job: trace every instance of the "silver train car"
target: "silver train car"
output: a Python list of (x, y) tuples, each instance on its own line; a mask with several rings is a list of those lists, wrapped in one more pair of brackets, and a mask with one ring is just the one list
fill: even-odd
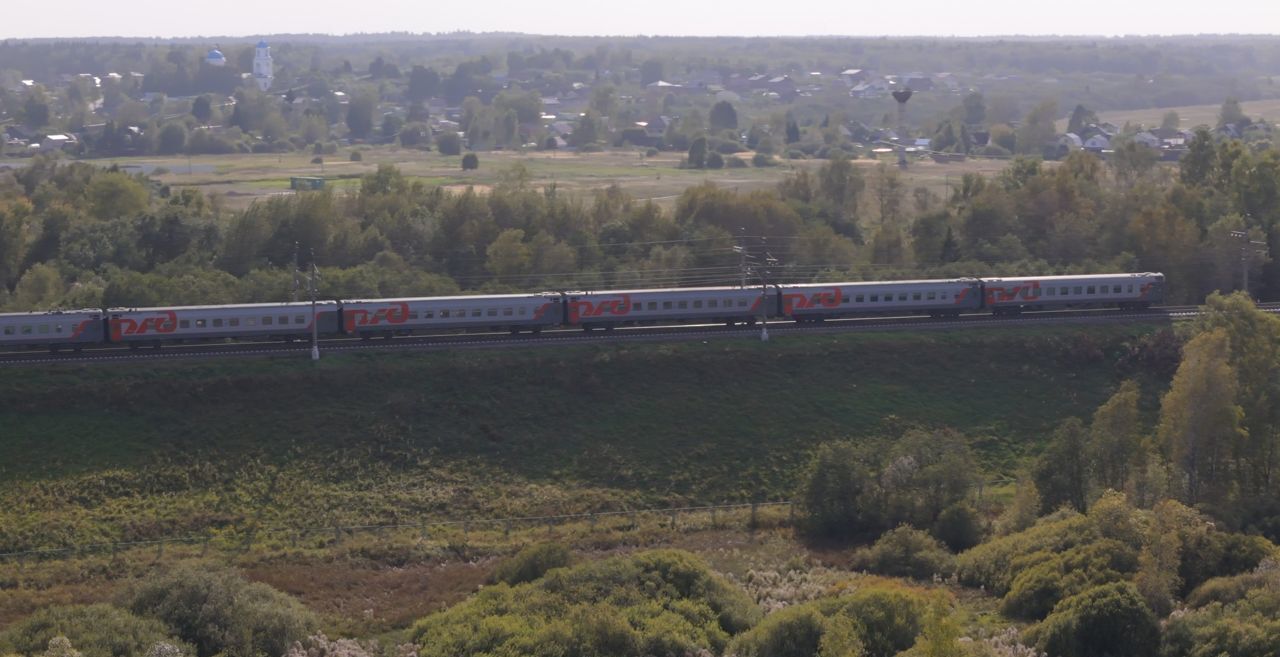
[[(941, 318), (985, 310), (1000, 316), (1028, 311), (1082, 308), (1144, 308), (1164, 302), (1164, 276), (1158, 272), (1098, 275), (841, 282), (740, 287), (677, 288), (323, 301), (316, 304), (314, 330), (319, 336), (372, 338), (481, 329), (537, 333), (547, 328), (611, 329), (623, 325), (691, 323), (751, 324), (764, 317), (804, 323), (835, 318), (884, 315), (928, 315)], [(313, 332), (311, 304), (306, 302), (13, 313), (0, 314), (0, 348), (82, 349), (86, 345), (113, 344), (157, 348), (165, 343), (240, 340), (307, 340)]]

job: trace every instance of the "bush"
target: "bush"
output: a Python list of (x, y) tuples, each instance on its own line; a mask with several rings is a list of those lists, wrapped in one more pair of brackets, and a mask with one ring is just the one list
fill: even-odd
[(770, 615), (754, 629), (735, 640), (729, 653), (742, 657), (812, 657), (818, 654), (827, 622), (814, 604), (786, 607)]
[(493, 576), (494, 582), (502, 582), (512, 585), (532, 581), (541, 577), (551, 569), (568, 566), (570, 562), (570, 550), (560, 543), (544, 543), (526, 547), (515, 555), (499, 564)]
[(975, 509), (967, 503), (959, 502), (948, 507), (940, 513), (932, 528), (932, 535), (943, 543), (954, 552), (960, 552), (968, 549), (981, 542), (983, 533), (980, 519)]
[(885, 533), (872, 547), (859, 550), (854, 556), (853, 561), (855, 567), (890, 576), (923, 579), (929, 578), (936, 574), (947, 575), (954, 570), (954, 558), (941, 543), (925, 532), (905, 525)]
[(437, 150), (441, 155), (452, 156), (461, 155), (462, 147), (461, 139), (457, 133), (453, 132), (443, 132), (436, 141)]
[(985, 157), (1000, 158), (1007, 158), (1012, 156), (1012, 154), (1008, 149), (996, 144), (988, 144), (979, 151), (978, 154)]
[(478, 155), (473, 152), (469, 152), (462, 157), (461, 165), (463, 170), (473, 170), (478, 169), (479, 164)]
[(711, 572), (703, 562), (686, 552), (662, 550), (592, 562), (573, 567), (552, 569), (539, 579), (514, 586), (503, 584), (487, 587), (464, 602), (416, 622), (411, 633), (422, 657), (468, 657), (474, 655), (639, 655), (693, 654), (706, 649), (720, 655), (731, 637), (752, 627), (759, 621), (760, 611), (746, 594)]
[(1023, 570), (1014, 579), (1010, 590), (1001, 601), (1001, 612), (1008, 616), (1025, 620), (1041, 620), (1050, 614), (1055, 606), (1064, 596), (1064, 578), (1060, 559), (1050, 558), (1049, 560), (1034, 567)]
[(727, 168), (747, 168), (748, 164), (746, 161), (738, 157), (729, 157), (725, 160)]
[(1053, 657), (1150, 657), (1154, 655), (1159, 644), (1159, 629), (1154, 615), (1134, 586), (1126, 582), (1118, 582), (1093, 588), (1062, 601), (1044, 621), (1032, 630), (1031, 637), (1039, 648)]
[[(11, 652), (32, 655), (43, 653), (50, 646), (50, 641), (60, 636), (68, 638), (71, 646), (85, 657), (140, 657), (146, 654), (149, 648), (161, 642), (179, 643), (171, 637), (171, 630), (158, 620), (139, 617), (124, 610), (105, 604), (96, 604), (87, 606), (55, 606), (40, 610), (25, 620), (8, 627), (0, 636), (0, 654)], [(190, 646), (179, 646), (189, 654)]]
[(758, 167), (765, 167), (774, 166), (778, 163), (773, 156), (765, 153), (757, 152), (752, 159), (753, 166)]
[(713, 151), (706, 155), (705, 162), (705, 167), (708, 169), (723, 169), (725, 162), (724, 157), (718, 152)]
[(128, 606), (136, 614), (156, 618), (164, 622), (184, 640), (194, 645), (199, 656), (206, 657), (222, 653), (230, 657), (255, 657), (260, 654), (281, 655), (295, 642), (309, 635), (318, 627), (318, 619), (297, 600), (264, 584), (249, 582), (231, 571), (183, 566), (144, 580), (129, 593)]
[(806, 159), (806, 154), (802, 150), (796, 149), (789, 149), (786, 154), (787, 159), (795, 160), (799, 160)]
[(656, 148), (650, 147), (645, 152), (645, 157), (654, 157), (659, 155), (660, 151)]
[(324, 161), (322, 157), (317, 156), (313, 158), (310, 162), (311, 164), (316, 165), (321, 165), (325, 162)]
[(359, 162), (363, 161), (363, 157), (362, 152), (357, 150), (352, 150), (349, 156), (349, 161), (354, 162)]
[(831, 539), (846, 540), (866, 533), (877, 524), (869, 514), (867, 500), (873, 485), (870, 475), (860, 462), (859, 455), (852, 443), (839, 442), (819, 445), (803, 481), (800, 497), (802, 503), (804, 529), (812, 536)]

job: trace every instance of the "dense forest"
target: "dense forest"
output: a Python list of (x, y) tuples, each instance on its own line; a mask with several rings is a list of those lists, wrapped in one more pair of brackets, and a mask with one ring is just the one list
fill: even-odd
[[(273, 198), (235, 213), (191, 188), (172, 191), (140, 175), (44, 158), (0, 175), (0, 301), (8, 310), (283, 300), (292, 293), (295, 263), (322, 267), (325, 297), (445, 294), (472, 290), (497, 291), (734, 283), (739, 277), (737, 244), (779, 259), (773, 280), (794, 281), (1036, 273), (1151, 270), (1166, 273), (1173, 302), (1200, 302), (1209, 291), (1239, 289), (1242, 272), (1238, 231), (1280, 247), (1280, 155), (1274, 150), (1255, 152), (1237, 141), (1218, 142), (1201, 131), (1177, 168), (1159, 164), (1135, 146), (1106, 162), (1080, 151), (1057, 164), (1018, 158), (996, 177), (966, 175), (945, 199), (922, 188), (910, 189), (898, 170), (838, 158), (788, 176), (774, 190), (740, 193), (708, 183), (685, 190), (671, 212), (612, 187), (583, 197), (531, 186), (522, 165), (513, 165), (492, 190), (451, 192), (409, 179), (384, 165), (349, 192), (320, 191)], [(1250, 251), (1251, 292), (1266, 300), (1280, 294), (1280, 269)]]

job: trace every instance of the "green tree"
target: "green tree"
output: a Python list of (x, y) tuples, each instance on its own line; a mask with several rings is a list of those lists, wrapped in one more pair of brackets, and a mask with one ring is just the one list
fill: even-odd
[(730, 102), (726, 101), (719, 101), (712, 108), (709, 115), (709, 123), (711, 131), (716, 133), (727, 130), (737, 130), (738, 126), (738, 118), (736, 110)]
[(441, 76), (432, 68), (415, 65), (410, 72), (407, 95), (413, 102), (422, 102), (438, 94), (440, 90)]
[(486, 248), (486, 266), (490, 272), (500, 279), (518, 277), (529, 273), (532, 260), (532, 253), (529, 245), (525, 243), (525, 231), (521, 229), (510, 229), (502, 231), (493, 242)]
[(187, 130), (183, 124), (175, 122), (167, 123), (161, 130), (157, 144), (157, 153), (164, 155), (171, 155), (180, 153), (184, 151), (187, 139)]
[(22, 107), (22, 119), (24, 124), (33, 129), (39, 129), (48, 125), (51, 115), (51, 108), (43, 93), (38, 90), (34, 90), (29, 93)]
[(1181, 498), (1192, 506), (1202, 501), (1220, 502), (1228, 484), (1229, 458), (1244, 436), (1241, 408), (1236, 404), (1237, 374), (1228, 361), (1230, 342), (1228, 333), (1223, 329), (1214, 329), (1193, 337), (1184, 347), (1183, 358), (1169, 390), (1162, 400), (1158, 432), (1161, 444), (1180, 476)]
[(1219, 113), (1217, 126), (1221, 128), (1227, 125), (1234, 125), (1240, 128), (1248, 124), (1249, 120), (1245, 114), (1238, 100), (1234, 98), (1227, 98), (1222, 105)]
[(206, 95), (201, 95), (196, 97), (192, 104), (192, 116), (202, 125), (207, 125), (212, 118), (213, 114), (212, 100), (210, 96)]
[(654, 59), (650, 59), (643, 62), (639, 68), (641, 85), (645, 85), (662, 80), (664, 68), (662, 61)]
[(817, 449), (802, 484), (800, 496), (807, 531), (816, 536), (838, 539), (847, 539), (864, 533), (877, 524), (869, 503), (873, 487), (869, 472), (861, 463), (858, 453), (851, 443), (844, 442), (822, 444)]
[(350, 100), (346, 117), (346, 123), (352, 137), (359, 139), (367, 138), (372, 134), (374, 126), (374, 114), (378, 101), (377, 96), (371, 93), (360, 93)]
[(1057, 116), (1057, 103), (1051, 100), (1045, 100), (1030, 111), (1017, 131), (1016, 136), (1016, 152), (1029, 155), (1040, 155), (1044, 146), (1053, 142), (1056, 133), (1055, 126), (1055, 120)]
[(986, 104), (983, 95), (979, 92), (974, 91), (965, 96), (962, 102), (963, 118), (964, 122), (969, 125), (983, 125), (986, 121)]
[(479, 164), (478, 155), (473, 152), (469, 152), (463, 156), (461, 164), (463, 170), (473, 170), (478, 169)]
[(1181, 119), (1179, 115), (1176, 111), (1170, 110), (1163, 115), (1161, 125), (1161, 130), (1176, 130), (1180, 127)]
[(1082, 135), (1089, 126), (1100, 122), (1095, 112), (1086, 108), (1082, 105), (1077, 105), (1070, 115), (1068, 123), (1067, 132)]
[(931, 528), (932, 535), (942, 542), (951, 550), (958, 553), (981, 543), (983, 532), (982, 520), (975, 509), (966, 502), (960, 501), (949, 506), (941, 512)]
[(1159, 630), (1156, 619), (1134, 586), (1125, 581), (1096, 587), (1062, 601), (1046, 619), (1032, 631), (1037, 647), (1053, 657), (1154, 657), (1159, 645)]
[(1079, 511), (1084, 511), (1086, 507), (1087, 459), (1086, 449), (1087, 433), (1085, 426), (1078, 418), (1068, 418), (1060, 423), (1053, 433), (1045, 450), (1037, 461), (1033, 474), (1042, 501), (1042, 511), (1052, 511), (1063, 505), (1068, 505)]
[(1100, 488), (1121, 491), (1125, 490), (1130, 478), (1131, 469), (1141, 466), (1145, 459), (1142, 447), (1142, 423), (1139, 408), (1140, 390), (1136, 381), (1128, 380), (1101, 406), (1094, 413), (1090, 427), (1087, 454), (1093, 479)]
[(700, 169), (705, 167), (707, 148), (707, 140), (704, 136), (694, 139), (688, 151), (687, 158), (688, 166), (691, 168)]
[(448, 156), (456, 156), (461, 154), (462, 146), (461, 138), (456, 132), (446, 131), (439, 136), (436, 141), (436, 146), (439, 153)]

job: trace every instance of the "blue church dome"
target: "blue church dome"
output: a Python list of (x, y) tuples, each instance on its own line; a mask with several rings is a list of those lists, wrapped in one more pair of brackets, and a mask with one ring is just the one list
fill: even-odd
[(210, 64), (210, 65), (219, 66), (225, 65), (227, 61), (223, 53), (219, 49), (215, 48), (209, 51), (206, 57), (206, 62)]

